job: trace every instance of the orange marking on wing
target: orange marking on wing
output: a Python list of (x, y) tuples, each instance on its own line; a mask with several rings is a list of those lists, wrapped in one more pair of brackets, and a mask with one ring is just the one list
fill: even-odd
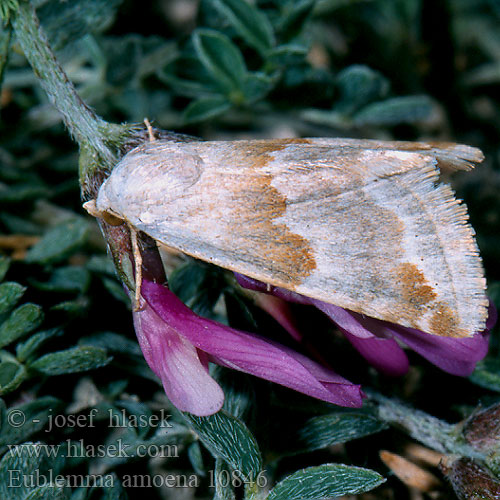
[(414, 308), (419, 309), (436, 299), (437, 296), (434, 290), (428, 283), (422, 271), (419, 270), (417, 266), (411, 263), (403, 263), (396, 268), (397, 280), (401, 289), (401, 293), (404, 300), (413, 306)]
[(292, 139), (286, 140), (267, 141), (252, 145), (252, 151), (248, 150), (247, 146), (242, 146), (237, 153), (245, 156), (247, 162), (253, 161), (252, 168), (256, 176), (240, 184), (240, 191), (236, 194), (242, 203), (241, 209), (249, 224), (248, 237), (256, 250), (255, 254), (261, 259), (263, 267), (270, 267), (276, 278), (293, 286), (299, 284), (317, 268), (313, 249), (305, 238), (290, 231), (286, 225), (275, 221), (286, 212), (287, 200), (272, 184), (272, 175), (263, 173), (261, 169), (274, 159), (273, 153), (283, 150), (289, 143), (306, 143), (308, 139)]
[(459, 323), (457, 316), (447, 304), (443, 302), (438, 302), (433, 309), (434, 311), (430, 322), (433, 332), (436, 332), (439, 336), (458, 337), (463, 337), (467, 335), (456, 328)]
[(403, 263), (395, 269), (395, 279), (399, 286), (402, 298), (407, 304), (406, 319), (410, 324), (416, 328), (420, 317), (424, 315), (431, 314), (429, 326), (432, 333), (441, 336), (458, 337), (462, 337), (466, 335), (462, 330), (458, 329), (459, 321), (455, 311), (444, 301), (437, 301), (437, 295), (434, 289), (428, 283), (422, 271), (415, 265), (411, 263)]

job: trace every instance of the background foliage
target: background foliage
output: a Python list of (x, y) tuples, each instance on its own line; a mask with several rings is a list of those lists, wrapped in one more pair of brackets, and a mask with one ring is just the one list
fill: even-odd
[[(139, 498), (142, 490), (121, 485), (125, 475), (199, 474), (198, 488), (153, 487), (147, 491), (151, 498), (234, 498), (310, 499), (359, 494), (365, 498), (405, 498), (428, 494), (403, 485), (379, 458), (381, 449), (408, 456), (409, 433), (390, 428), (369, 404), (363, 411), (344, 411), (252, 378), (218, 369), (216, 375), (226, 391), (225, 410), (210, 418), (181, 415), (166, 401), (158, 381), (144, 362), (133, 334), (128, 300), (115, 276), (96, 225), (81, 209), (77, 174), (78, 152), (39, 85), (6, 22), (0, 33), (1, 116), (0, 129), (0, 360), (1, 427), (0, 497), (13, 499), (36, 498), (106, 499)], [(157, 0), (148, 3), (129, 0), (36, 0), (37, 13), (59, 60), (83, 99), (109, 122), (140, 122), (148, 116), (156, 126), (209, 139), (306, 136), (344, 136), (374, 138), (451, 140), (481, 147), (488, 159), (477, 171), (453, 177), (454, 186), (468, 204), (488, 276), (490, 297), (499, 304), (500, 205), (498, 172), (500, 117), (500, 4), (495, 0), (265, 0), (248, 3), (242, 0)], [(456, 422), (499, 400), (500, 370), (497, 335), (493, 334), (491, 353), (468, 380), (448, 376), (415, 356), (410, 374), (396, 381), (376, 374), (343, 343), (322, 333), (331, 327), (306, 309), (297, 312), (305, 330), (315, 332), (338, 373), (384, 394), (400, 398), (437, 417)], [(196, 311), (247, 329), (277, 333), (277, 326), (236, 293), (218, 269), (185, 260), (170, 278), (171, 287)], [(5, 489), (13, 468), (29, 476), (36, 471), (113, 477), (113, 485), (91, 488), (45, 485)], [(56, 445), (69, 442), (77, 446), (126, 444), (132, 452), (126, 457), (99, 456), (86, 449), (78, 456), (31, 456), (27, 447), (17, 457), (8, 446), (33, 441)], [(473, 498), (472, 494), (445, 480), (434, 470), (433, 498), (455, 498)], [(135, 456), (134, 450), (143, 445), (174, 446), (179, 455), (166, 458)], [(87, 416), (97, 408), (95, 427), (70, 425), (70, 417)], [(499, 498), (492, 458), (488, 498)], [(164, 409), (173, 416), (163, 428), (152, 418)], [(52, 418), (57, 414), (69, 420), (47, 432)], [(26, 417), (24, 425), (12, 425), (13, 410)], [(2, 12), (16, 7), (16, 1), (1, 1)], [(110, 427), (109, 414), (121, 420), (122, 426)], [(218, 305), (222, 296), (228, 308), (227, 315)], [(140, 416), (148, 425), (132, 425)], [(238, 481), (225, 481), (239, 470)]]

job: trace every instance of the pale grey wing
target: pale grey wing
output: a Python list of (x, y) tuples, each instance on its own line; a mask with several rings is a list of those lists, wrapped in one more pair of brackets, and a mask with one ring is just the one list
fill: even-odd
[(154, 143), (128, 154), (116, 168), (101, 189), (97, 202), (100, 209), (110, 209), (155, 239), (190, 255), (263, 281), (371, 316), (440, 335), (467, 336), (483, 328), (486, 317), (485, 281), (472, 228), (468, 225), (465, 207), (458, 203), (449, 187), (438, 183), (435, 156), (386, 148), (367, 148), (344, 142), (334, 146), (306, 140), (185, 143)]
[(404, 151), (418, 153), (431, 156), (436, 159), (438, 167), (443, 171), (470, 170), (477, 164), (484, 160), (484, 155), (480, 149), (470, 146), (449, 142), (430, 142), (396, 141), (385, 141), (349, 139), (311, 138), (310, 141), (314, 144), (332, 147), (344, 146), (348, 145), (352, 147), (362, 149), (383, 150)]

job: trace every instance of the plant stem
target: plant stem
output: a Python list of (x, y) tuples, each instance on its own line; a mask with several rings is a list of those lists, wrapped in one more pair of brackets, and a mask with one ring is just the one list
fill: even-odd
[(103, 132), (108, 124), (99, 117), (81, 100), (74, 87), (67, 77), (54, 55), (44, 32), (40, 25), (35, 11), (29, 1), (21, 2), (12, 22), (20, 45), (35, 74), (39, 79), (51, 102), (62, 115), (65, 124), (79, 145), (89, 145), (103, 156), (113, 158), (113, 154), (103, 140)]
[(35, 10), (29, 1), (21, 1), (13, 17), (12, 22), (18, 41), (35, 74), (38, 78), (50, 101), (61, 114), (64, 122), (73, 137), (79, 145), (81, 151), (80, 164), (80, 181), (84, 198), (94, 197), (95, 193), (103, 179), (117, 161), (117, 151), (132, 129), (130, 125), (119, 125), (107, 123), (92, 111), (81, 99), (54, 55), (47, 38), (39, 23)]
[(484, 455), (467, 444), (461, 434), (459, 427), (443, 421), (424, 412), (401, 403), (396, 400), (390, 399), (372, 391), (366, 391), (369, 398), (377, 403), (378, 416), (381, 420), (390, 424), (394, 424), (403, 429), (411, 436), (420, 442), (436, 451), (447, 454), (455, 454), (471, 458), (480, 459), (484, 459)]

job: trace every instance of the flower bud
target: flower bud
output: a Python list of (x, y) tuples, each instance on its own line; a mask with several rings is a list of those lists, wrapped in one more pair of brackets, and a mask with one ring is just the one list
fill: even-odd
[(484, 410), (473, 414), (464, 422), (463, 434), (466, 440), (471, 446), (477, 450), (485, 452), (489, 454), (500, 447), (500, 404), (495, 404)]

